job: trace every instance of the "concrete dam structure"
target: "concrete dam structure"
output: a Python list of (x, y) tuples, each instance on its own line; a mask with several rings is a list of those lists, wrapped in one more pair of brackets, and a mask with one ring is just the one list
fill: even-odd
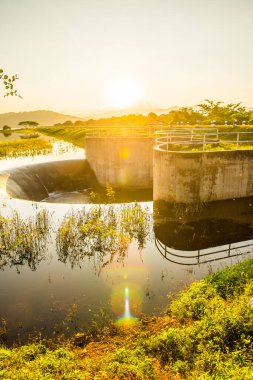
[[(253, 196), (253, 150), (222, 150), (204, 151), (206, 142), (214, 146), (219, 143), (217, 129), (207, 134), (208, 138), (199, 130), (189, 131), (185, 130), (179, 134), (168, 132), (162, 132), (162, 140), (158, 138), (141, 136), (135, 137), (99, 136), (86, 138), (86, 157), (100, 185), (105, 186), (109, 185), (116, 189), (144, 189), (153, 187), (153, 200), (166, 202), (187, 204), (247, 197)], [(191, 149), (185, 151), (177, 144), (186, 144), (193, 144), (192, 148), (198, 148), (199, 144), (203, 144), (203, 151), (195, 151)], [(237, 136), (237, 149), (239, 140)]]
[(155, 140), (154, 137), (127, 137), (118, 136), (114, 137), (88, 137), (85, 142), (86, 156), (91, 168), (94, 172), (100, 185), (105, 187), (105, 186), (109, 185), (116, 189), (151, 189), (153, 185), (153, 148), (155, 144)]
[[(128, 199), (142, 201), (145, 194), (148, 200), (152, 200), (152, 188), (154, 201), (177, 205), (194, 204), (253, 196), (253, 150), (205, 150), (205, 143), (214, 144), (220, 143), (215, 131), (215, 136), (206, 141), (205, 134), (203, 139), (187, 131), (180, 135), (176, 135), (171, 132), (162, 132), (162, 138), (152, 136), (94, 136), (86, 138), (86, 159), (59, 161), (54, 161), (42, 164), (34, 164), (0, 172), (0, 194), (14, 198), (38, 201), (46, 200), (53, 192), (84, 192), (82, 200), (86, 203), (86, 191), (88, 196), (91, 191), (106, 191), (105, 187), (109, 185), (121, 196), (128, 194)], [(203, 144), (202, 151), (198, 147), (199, 143)], [(194, 145), (189, 146), (185, 150), (185, 143)], [(184, 142), (179, 142), (182, 137)]]
[(188, 152), (172, 152), (164, 151), (154, 148), (154, 179), (153, 196), (155, 201), (163, 201), (171, 203), (186, 203), (205, 202), (253, 196), (253, 150), (235, 151)]

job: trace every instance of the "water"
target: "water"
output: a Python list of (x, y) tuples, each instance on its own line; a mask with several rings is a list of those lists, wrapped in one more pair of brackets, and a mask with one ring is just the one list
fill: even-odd
[(9, 132), (11, 133), (7, 132), (3, 133), (4, 132), (0, 132), (0, 141), (12, 141), (22, 139), (20, 138), (21, 134), (22, 133), (14, 132)]
[[(144, 314), (152, 315), (162, 313), (169, 301), (168, 294), (178, 292), (193, 281), (221, 268), (252, 256), (253, 239), (252, 199), (214, 203), (197, 211), (185, 213), (180, 210), (159, 210), (151, 201), (139, 203), (143, 209), (148, 208), (150, 214), (149, 233), (144, 243), (144, 248), (140, 249), (138, 239), (134, 239), (123, 256), (116, 252), (112, 255), (79, 255), (80, 254), (62, 256), (56, 246), (56, 237), (57, 229), (66, 213), (76, 212), (84, 208), (88, 212), (92, 205), (49, 203), (45, 202), (41, 203), (11, 199), (1, 199), (0, 203), (2, 215), (11, 215), (12, 210), (17, 210), (23, 218), (27, 218), (42, 209), (48, 210), (50, 214), (51, 236), (41, 254), (31, 260), (24, 259), (15, 264), (8, 262), (2, 263), (0, 275), (0, 315), (7, 323), (7, 333), (1, 336), (6, 345), (18, 341), (25, 342), (29, 336), (39, 334), (49, 337), (56, 333), (72, 334), (76, 331), (88, 328), (95, 319), (101, 323), (104, 315), (116, 321), (123, 318), (138, 317)], [(73, 202), (77, 194), (51, 194), (51, 200), (69, 201)], [(122, 203), (114, 206), (119, 214)], [(102, 205), (105, 209), (110, 206)]]

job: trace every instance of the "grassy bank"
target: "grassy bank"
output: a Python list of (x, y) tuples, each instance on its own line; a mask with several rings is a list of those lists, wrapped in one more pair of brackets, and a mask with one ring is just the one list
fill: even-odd
[(69, 142), (81, 148), (84, 148), (85, 127), (38, 127), (37, 131), (48, 136), (51, 136), (56, 138), (62, 140)]
[[(47, 136), (51, 136), (57, 139), (63, 140), (74, 144), (79, 147), (84, 148), (85, 144), (85, 135), (86, 131), (90, 131), (91, 129), (95, 130), (100, 127), (95, 125), (93, 127), (89, 126), (57, 126), (43, 127), (39, 127), (35, 130)], [(253, 126), (251, 125), (249, 126), (239, 126), (235, 127), (231, 126), (217, 126), (218, 130), (223, 133), (230, 132), (251, 132), (252, 130), (252, 135), (248, 136), (251, 139), (253, 139)], [(125, 134), (127, 129), (123, 127), (112, 126), (114, 127), (108, 127), (103, 130), (108, 130), (108, 134), (112, 131), (116, 131), (120, 136), (120, 127)], [(221, 143), (221, 146), (217, 148), (217, 144), (215, 148), (220, 150), (228, 149), (235, 149), (236, 144), (233, 148), (232, 144), (227, 144)], [(136, 128), (139, 133), (143, 132), (149, 128), (146, 126), (140, 126)], [(222, 135), (222, 140), (226, 140), (231, 139), (231, 136)], [(199, 126), (199, 128), (210, 128), (210, 126)], [(213, 148), (207, 147), (207, 150), (213, 150)], [(130, 131), (130, 137), (133, 133), (133, 130)], [(195, 126), (188, 126), (192, 128), (198, 128)], [(200, 148), (196, 150), (202, 150), (202, 146)], [(190, 150), (189, 146), (186, 150)], [(236, 141), (236, 134), (234, 138)]]
[(39, 138), (33, 138), (29, 139), (19, 140), (8, 141), (8, 142), (4, 141), (0, 141), (0, 159), (3, 159), (7, 157), (16, 157), (34, 155), (40, 154), (48, 150), (52, 149), (52, 144), (49, 142), (43, 139)]
[(253, 260), (248, 260), (235, 266), (209, 276), (197, 283), (193, 283), (188, 290), (184, 291), (173, 301), (163, 317), (149, 318), (142, 319), (139, 324), (131, 325), (112, 325), (100, 332), (91, 336), (86, 335), (83, 344), (78, 343), (79, 347), (72, 342), (63, 343), (39, 342), (28, 345), (10, 349), (4, 347), (0, 348), (0, 379), (144, 379), (206, 379), (230, 379), (251, 380), (253, 376), (252, 356), (253, 352), (253, 308), (249, 306), (249, 301), (253, 294)]

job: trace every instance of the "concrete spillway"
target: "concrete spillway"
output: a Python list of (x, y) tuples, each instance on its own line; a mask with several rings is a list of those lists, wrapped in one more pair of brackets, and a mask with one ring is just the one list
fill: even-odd
[(85, 159), (76, 160), (58, 161), (40, 164), (29, 165), (0, 172), (0, 192), (4, 195), (14, 198), (28, 200), (41, 201), (48, 197), (52, 193), (57, 191), (62, 192), (80, 191), (89, 188), (97, 186), (97, 181), (95, 176), (88, 163)]

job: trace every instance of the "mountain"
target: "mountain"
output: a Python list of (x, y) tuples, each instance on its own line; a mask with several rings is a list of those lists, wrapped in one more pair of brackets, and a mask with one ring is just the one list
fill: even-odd
[(51, 111), (43, 110), (34, 111), (22, 112), (17, 113), (13, 112), (0, 114), (0, 129), (5, 125), (12, 127), (17, 127), (19, 122), (24, 121), (34, 121), (38, 122), (42, 126), (49, 126), (53, 125), (57, 123), (62, 123), (68, 120), (70, 120), (74, 122), (78, 120), (87, 120), (87, 118), (83, 118), (70, 115), (66, 115), (59, 113)]
[(122, 116), (130, 114), (140, 114), (147, 115), (151, 112), (153, 112), (157, 114), (157, 115), (166, 114), (173, 110), (176, 110), (181, 108), (177, 106), (165, 108), (160, 108), (151, 104), (147, 103), (139, 103), (137, 104), (129, 107), (112, 109), (106, 109), (102, 111), (101, 110), (95, 111), (91, 113), (80, 116), (81, 118), (86, 120), (91, 119), (109, 118), (115, 116)]
[(23, 112), (18, 113), (14, 112), (0, 114), (0, 130), (5, 124), (13, 128), (17, 127), (19, 122), (24, 121), (34, 121), (38, 122), (40, 126), (51, 126), (57, 123), (63, 123), (69, 120), (73, 122), (80, 120), (85, 121), (89, 119), (93, 119), (108, 118), (115, 116), (122, 116), (130, 114), (139, 114), (148, 115), (148, 113), (153, 112), (157, 114), (157, 115), (169, 113), (172, 109), (173, 110), (179, 109), (179, 107), (170, 107), (165, 109), (156, 107), (148, 103), (140, 103), (133, 106), (124, 108), (100, 110), (79, 116), (67, 115), (59, 113), (53, 111), (43, 110)]

